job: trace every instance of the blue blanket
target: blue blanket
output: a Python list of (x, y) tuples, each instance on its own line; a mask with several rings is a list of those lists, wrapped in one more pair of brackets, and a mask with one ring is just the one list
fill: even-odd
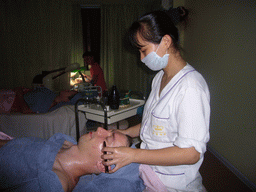
[[(83, 98), (83, 95), (81, 93), (77, 93), (70, 101), (66, 102), (61, 102), (57, 104), (48, 111), (53, 111), (63, 106), (68, 105), (75, 105), (75, 103), (76, 103), (78, 99)], [(83, 103), (82, 102), (80, 103), (79, 104), (79, 105)]]
[(22, 192), (32, 191), (53, 192), (63, 192), (62, 186), (56, 174), (52, 171), (52, 167), (56, 156), (59, 150), (62, 146), (65, 140), (71, 141), (75, 141), (70, 137), (63, 134), (56, 134), (48, 140), (33, 137), (21, 138), (17, 138), (10, 141), (0, 149), (0, 192), (4, 189), (9, 191)]
[[(22, 192), (32, 191), (53, 192), (63, 192), (61, 184), (56, 174), (51, 170), (56, 156), (64, 141), (66, 140), (76, 144), (76, 142), (73, 138), (63, 134), (56, 134), (48, 140), (33, 137), (25, 138), (15, 138), (0, 149), (0, 191), (7, 189), (11, 191)], [(139, 191), (143, 191), (144, 187), (143, 182), (139, 177), (139, 164), (131, 164), (123, 168), (112, 174), (89, 175), (81, 177), (78, 184), (74, 190), (78, 192), (87, 191), (101, 192), (104, 191), (108, 192), (121, 191), (127, 192), (130, 191), (134, 192)]]
[(132, 163), (132, 164), (126, 166), (120, 169), (116, 172), (111, 174), (103, 173), (99, 175), (89, 175), (81, 177), (78, 183), (78, 184), (73, 191), (76, 192), (85, 192), (83, 191), (97, 192), (141, 192), (143, 191), (145, 187), (142, 180), (140, 179), (139, 174), (139, 164)]
[[(142, 192), (145, 188), (143, 181), (139, 176), (139, 164), (135, 163), (132, 163), (120, 169), (114, 173), (110, 174), (106, 173), (102, 173), (99, 175), (94, 175), (96, 174), (90, 175), (82, 176), (79, 181), (77, 185), (73, 191), (76, 192), (86, 192), (84, 191), (96, 192)], [(135, 148), (135, 145), (132, 145), (132, 148)], [(111, 167), (114, 168), (114, 166)]]

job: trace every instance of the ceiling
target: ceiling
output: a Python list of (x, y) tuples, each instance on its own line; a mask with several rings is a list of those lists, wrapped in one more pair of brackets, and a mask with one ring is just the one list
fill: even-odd
[(150, 3), (156, 1), (161, 1), (159, 0), (71, 0), (71, 1), (82, 4), (91, 4), (93, 5), (104, 4), (102, 3), (107, 4), (119, 4), (134, 3), (139, 2), (140, 4), (143, 3)]

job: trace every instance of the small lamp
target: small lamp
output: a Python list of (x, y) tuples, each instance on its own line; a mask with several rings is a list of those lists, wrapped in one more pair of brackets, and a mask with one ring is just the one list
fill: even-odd
[[(77, 71), (79, 71), (81, 73), (80, 71), (82, 70), (79, 63), (74, 63), (66, 67), (50, 71), (42, 71), (42, 74), (36, 75), (33, 79), (32, 85), (33, 84), (35, 86), (42, 86), (42, 85), (46, 87), (51, 90), (53, 90), (53, 80), (62, 75), (68, 72)], [(52, 73), (58, 72), (59, 71), (63, 71), (58, 74), (52, 77)]]

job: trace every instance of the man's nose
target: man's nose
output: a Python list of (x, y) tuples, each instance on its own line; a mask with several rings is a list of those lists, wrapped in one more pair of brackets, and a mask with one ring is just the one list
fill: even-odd
[(111, 135), (110, 131), (103, 129), (105, 128), (99, 127), (98, 127), (96, 132), (97, 132), (98, 135), (102, 137), (106, 137)]

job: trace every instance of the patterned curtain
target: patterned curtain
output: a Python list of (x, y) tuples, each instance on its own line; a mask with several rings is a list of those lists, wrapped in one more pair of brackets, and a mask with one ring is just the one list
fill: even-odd
[[(1, 35), (0, 39), (1, 57), (1, 72), (0, 84), (1, 88), (11, 88), (23, 86), (24, 87), (30, 88), (34, 77), (35, 76), (42, 73), (42, 71), (47, 71), (65, 67), (73, 62), (79, 62), (79, 58), (83, 51), (79, 52), (79, 42), (82, 47), (82, 41), (79, 40), (79, 36), (74, 36), (73, 25), (72, 18), (73, 20), (71, 1), (67, 0), (43, 0), (24, 1), (2, 0), (0, 2), (0, 25)], [(65, 74), (54, 80), (54, 89), (57, 91), (67, 89), (69, 88), (68, 74)]]
[(127, 33), (128, 29), (132, 23), (134, 21), (140, 16), (146, 12), (147, 10), (145, 5), (140, 5), (125, 4), (121, 5), (102, 5), (102, 19), (101, 50), (101, 65), (103, 69), (106, 81), (109, 89), (115, 84), (120, 90), (125, 90), (140, 91), (146, 96), (150, 90), (150, 86), (152, 78), (154, 74), (150, 71), (141, 63), (138, 51), (131, 48), (127, 40)]

